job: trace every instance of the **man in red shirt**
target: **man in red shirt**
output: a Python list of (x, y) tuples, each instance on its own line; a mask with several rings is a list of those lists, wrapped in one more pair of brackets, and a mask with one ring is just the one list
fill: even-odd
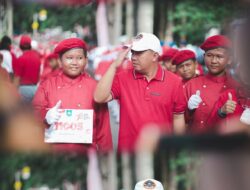
[[(99, 82), (96, 89), (94, 97), (96, 102), (107, 102), (117, 98), (120, 102), (120, 123), (118, 143), (118, 151), (134, 151), (136, 141), (142, 129), (148, 124), (156, 124), (161, 130), (163, 134), (183, 133), (185, 128), (184, 115), (184, 111), (186, 108), (186, 104), (181, 81), (178, 76), (168, 71), (164, 70), (158, 62), (161, 51), (160, 41), (155, 35), (148, 33), (140, 33), (134, 39), (131, 47), (121, 52), (117, 59), (112, 63), (108, 70)], [(117, 69), (123, 61), (130, 50), (132, 54), (131, 61), (132, 59), (133, 68), (116, 74)]]
[(219, 130), (221, 132), (234, 131), (241, 130), (242, 124), (246, 125), (245, 128), (249, 128), (250, 124), (250, 89), (249, 74), (244, 64), (239, 65), (239, 71), (240, 86), (235, 89), (229, 89), (225, 91), (221, 94), (212, 111), (208, 120), (208, 125), (216, 127), (215, 130)]
[(176, 64), (176, 74), (180, 76), (182, 78), (183, 84), (184, 84), (191, 79), (196, 77), (196, 71), (198, 64), (196, 60), (195, 54), (193, 51), (189, 50), (181, 50), (175, 54), (172, 61), (175, 66)]
[(210, 129), (207, 124), (207, 120), (220, 94), (227, 89), (233, 87), (236, 83), (226, 72), (227, 65), (231, 63), (232, 59), (230, 54), (231, 44), (230, 40), (226, 37), (222, 35), (217, 35), (207, 38), (204, 43), (200, 47), (205, 51), (204, 58), (205, 63), (208, 69), (208, 75), (198, 77), (191, 80), (185, 85), (186, 96), (188, 103), (188, 112), (192, 115), (192, 119), (189, 124), (190, 126), (191, 132), (197, 133), (201, 133), (209, 131)]
[(41, 61), (40, 58), (39, 53), (34, 50), (31, 49), (31, 38), (26, 35), (22, 35), (20, 41), (20, 47), (23, 52), (23, 53), (17, 60), (16, 69), (14, 79), (14, 83), (18, 88), (19, 86), (19, 91), (22, 97), (25, 102), (31, 102), (37, 88), (37, 84), (39, 80), (40, 70)]
[[(76, 109), (80, 111), (85, 110), (93, 110), (93, 124), (92, 143), (87, 144), (64, 142), (66, 143), (57, 142), (53, 143), (53, 147), (56, 152), (70, 152), (85, 153), (89, 148), (93, 148), (102, 152), (110, 151), (112, 148), (112, 142), (108, 110), (106, 104), (96, 104), (93, 99), (93, 95), (96, 84), (95, 80), (91, 78), (88, 74), (83, 71), (87, 63), (87, 46), (85, 42), (77, 38), (69, 38), (60, 42), (55, 49), (54, 52), (59, 55), (59, 63), (61, 66), (62, 72), (57, 75), (49, 77), (49, 78), (40, 84), (33, 101), (33, 106), (40, 114), (42, 119), (45, 119), (46, 124), (48, 125), (47, 129), (52, 130), (56, 130), (56, 126), (60, 125), (58, 122), (61, 116), (59, 109)], [(86, 130), (86, 134), (80, 134), (84, 137), (89, 134)], [(89, 115), (85, 115), (83, 119), (87, 118)], [(69, 115), (73, 112), (69, 111)], [(68, 132), (64, 133), (68, 136)]]

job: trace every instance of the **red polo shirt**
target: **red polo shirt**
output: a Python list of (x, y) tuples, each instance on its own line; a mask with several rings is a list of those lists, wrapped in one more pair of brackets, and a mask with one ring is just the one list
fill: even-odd
[(114, 99), (119, 99), (120, 103), (120, 121), (119, 136), (118, 151), (132, 151), (134, 147), (137, 138), (142, 128), (147, 124), (157, 124), (160, 126), (163, 133), (171, 134), (173, 130), (172, 126), (173, 118), (173, 113), (183, 113), (186, 108), (186, 104), (183, 91), (182, 83), (179, 77), (165, 70), (159, 65), (156, 75), (149, 83), (144, 76), (132, 69), (118, 73), (115, 77), (112, 87), (112, 95)]
[(94, 103), (93, 96), (94, 91), (96, 86), (96, 82), (86, 74), (83, 74), (78, 77), (74, 79), (69, 78), (62, 73), (57, 75), (49, 78), (40, 84), (38, 89), (35, 95), (33, 100), (33, 104), (34, 108), (38, 111), (43, 119), (45, 118), (46, 111), (50, 108), (54, 107), (59, 100), (63, 101), (60, 108), (65, 109), (94, 109), (94, 120), (93, 141), (93, 145), (75, 144), (71, 144), (67, 143), (63, 144), (53, 144), (53, 148), (57, 151), (75, 151), (81, 153), (86, 153), (86, 150), (91, 146), (101, 151), (108, 151), (112, 149), (112, 142), (108, 110), (106, 104), (98, 104)]
[(28, 51), (24, 51), (23, 55), (18, 58), (17, 61), (16, 67), (15, 69), (16, 71), (15, 75), (20, 77), (20, 85), (36, 85), (39, 80), (40, 68), (41, 62), (39, 54), (36, 51), (32, 50), (26, 50)]
[(210, 114), (213, 108), (221, 93), (223, 93), (226, 89), (231, 88), (232, 88), (237, 85), (236, 82), (230, 76), (226, 75), (219, 77), (214, 76), (210, 74), (206, 74), (208, 75), (198, 77), (190, 80), (185, 86), (185, 90), (187, 101), (188, 101), (191, 96), (196, 93), (197, 90), (200, 90), (200, 96), (202, 100), (198, 108), (193, 111), (188, 111), (191, 116), (191, 118), (189, 122), (189, 125), (191, 132), (197, 133), (206, 132), (210, 130), (207, 124), (207, 121)]

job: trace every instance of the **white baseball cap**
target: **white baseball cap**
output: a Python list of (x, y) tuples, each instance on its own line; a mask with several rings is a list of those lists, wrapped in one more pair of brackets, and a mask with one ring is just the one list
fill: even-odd
[(162, 186), (161, 182), (158, 181), (153, 179), (148, 179), (140, 181), (135, 185), (135, 186), (134, 190), (164, 190), (163, 185)]
[(140, 33), (133, 39), (132, 46), (131, 50), (138, 51), (152, 50), (160, 55), (161, 55), (162, 51), (162, 50), (161, 46), (160, 41), (154, 34), (148, 33)]

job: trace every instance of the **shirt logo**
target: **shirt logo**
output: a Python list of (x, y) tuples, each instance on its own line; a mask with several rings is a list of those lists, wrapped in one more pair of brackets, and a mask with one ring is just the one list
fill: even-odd
[(143, 38), (143, 35), (142, 34), (138, 34), (134, 39), (134, 41), (137, 41)]
[(150, 189), (148, 190), (153, 189), (157, 186), (156, 185), (152, 180), (146, 180), (148, 181), (144, 182), (143, 187), (146, 189)]
[(151, 95), (156, 96), (160, 96), (161, 94), (157, 92), (150, 92)]
[(72, 110), (66, 110), (66, 115), (69, 117), (73, 116), (72, 115)]

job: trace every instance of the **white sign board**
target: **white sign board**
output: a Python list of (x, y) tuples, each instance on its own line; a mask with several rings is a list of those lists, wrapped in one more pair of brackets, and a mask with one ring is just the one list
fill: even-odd
[(93, 141), (93, 110), (88, 110), (68, 109), (59, 109), (59, 111), (61, 115), (60, 119), (56, 123), (52, 125), (47, 129), (45, 131), (45, 142), (50, 143), (92, 143)]

